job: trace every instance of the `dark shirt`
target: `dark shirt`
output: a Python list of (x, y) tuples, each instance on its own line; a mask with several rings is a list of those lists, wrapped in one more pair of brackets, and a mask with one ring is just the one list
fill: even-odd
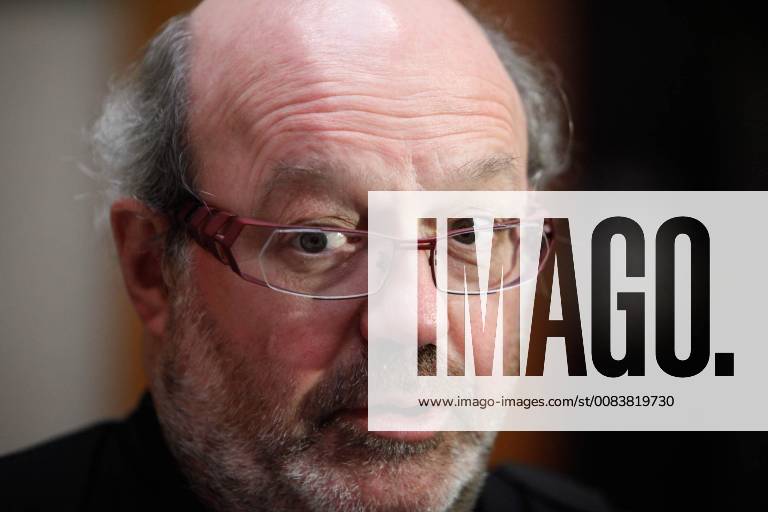
[[(0, 510), (9, 512), (66, 511), (139, 511), (159, 510), (201, 512), (206, 510), (193, 494), (164, 441), (150, 396), (145, 395), (137, 409), (124, 421), (103, 423), (24, 451), (0, 458)], [(510, 465), (499, 468), (487, 478), (475, 510), (479, 512), (500, 511), (543, 512), (596, 512), (609, 510), (599, 496), (561, 477), (539, 470)]]

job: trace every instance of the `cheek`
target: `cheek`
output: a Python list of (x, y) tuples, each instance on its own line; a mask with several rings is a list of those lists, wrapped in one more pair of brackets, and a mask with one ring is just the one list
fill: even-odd
[(300, 370), (319, 371), (332, 366), (349, 339), (350, 325), (354, 320), (350, 314), (323, 314), (323, 308), (310, 299), (297, 298), (286, 295), (286, 299), (276, 298), (270, 305), (270, 309), (274, 315), (269, 317), (269, 336), (266, 342), (266, 353), (267, 357)]
[(194, 257), (201, 298), (219, 328), (231, 344), (230, 348), (249, 363), (253, 370), (281, 368), (299, 384), (309, 376), (318, 375), (333, 365), (339, 354), (354, 335), (357, 315), (354, 301), (340, 301), (336, 304), (288, 295), (243, 280), (228, 268), (198, 249)]
[(507, 371), (517, 371), (519, 364), (519, 288), (504, 291), (503, 306), (503, 319), (499, 307), (499, 295), (495, 294), (487, 296), (485, 322), (484, 326), (479, 296), (474, 296), (469, 299), (469, 318), (465, 318), (466, 309), (464, 298), (460, 296), (449, 296), (447, 305), (448, 325), (449, 358), (454, 357), (455, 362), (461, 366), (466, 366), (465, 341), (465, 322), (468, 322), (472, 337), (472, 348), (476, 375), (490, 375), (493, 368), (493, 360), (496, 343), (497, 322), (503, 322), (501, 331), (505, 345), (503, 349), (503, 368)]
[(519, 359), (520, 357), (520, 289), (516, 288), (511, 290), (506, 291), (504, 297), (504, 310), (505, 320), (503, 329), (505, 342), (504, 351), (504, 368), (509, 370), (511, 375), (518, 375), (520, 367)]

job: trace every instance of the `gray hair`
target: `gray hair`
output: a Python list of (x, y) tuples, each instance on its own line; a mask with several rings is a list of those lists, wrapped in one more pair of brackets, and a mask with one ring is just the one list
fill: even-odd
[(173, 212), (193, 189), (192, 159), (189, 152), (187, 132), (189, 51), (191, 36), (188, 15), (182, 15), (171, 19), (149, 43), (141, 60), (130, 67), (125, 76), (112, 84), (101, 115), (94, 125), (92, 132), (92, 145), (97, 174), (104, 182), (107, 205), (119, 197), (133, 197), (143, 202), (153, 210), (168, 214)]
[[(105, 183), (106, 205), (118, 197), (133, 197), (143, 202), (151, 208), (172, 218), (174, 213), (189, 194), (194, 194), (194, 163), (190, 155), (187, 130), (189, 55), (191, 32), (188, 13), (171, 19), (148, 45), (142, 58), (123, 79), (115, 83), (105, 103), (102, 114), (94, 126), (92, 138), (97, 174)], [(563, 143), (564, 123), (564, 98), (554, 81), (539, 68), (499, 30), (484, 20), (480, 20), (489, 40), (519, 91), (526, 115), (529, 138), (528, 176), (532, 188), (539, 188), (568, 166), (569, 143)], [(172, 225), (167, 246), (168, 250), (179, 249), (172, 241), (183, 239), (183, 231)]]
[(534, 189), (542, 188), (567, 169), (570, 163), (573, 128), (571, 116), (566, 96), (561, 86), (558, 75), (553, 67), (546, 68), (538, 64), (534, 58), (526, 54), (524, 50), (514, 43), (499, 29), (486, 20), (479, 20), (491, 44), (519, 92), (526, 118), (529, 148), (528, 153), (528, 175), (530, 187)]

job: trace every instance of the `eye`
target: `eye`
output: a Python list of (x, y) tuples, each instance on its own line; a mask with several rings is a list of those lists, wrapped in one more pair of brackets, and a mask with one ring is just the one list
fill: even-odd
[[(461, 243), (461, 244), (470, 245), (475, 243), (475, 234), (474, 230), (463, 233), (450, 236), (455, 241)], [(473, 219), (468, 218), (466, 219), (460, 219), (455, 222), (450, 227), (451, 230), (457, 230), (466, 229), (474, 227)]]
[(336, 249), (343, 246), (346, 241), (346, 237), (343, 233), (335, 232), (314, 231), (312, 232), (304, 232), (297, 235), (293, 241), (293, 246), (302, 251), (309, 254), (317, 254), (329, 249)]
[(454, 240), (462, 244), (470, 245), (475, 243), (475, 235), (474, 231), (460, 234), (453, 237)]

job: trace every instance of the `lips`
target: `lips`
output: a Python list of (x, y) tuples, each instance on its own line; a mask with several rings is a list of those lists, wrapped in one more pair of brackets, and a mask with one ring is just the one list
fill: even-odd
[(390, 431), (368, 431), (368, 411), (367, 407), (356, 407), (354, 408), (346, 408), (341, 410), (335, 415), (338, 421), (343, 421), (353, 425), (357, 428), (378, 437), (403, 441), (408, 442), (413, 442), (424, 441), (432, 438), (436, 435), (436, 431), (410, 431), (406, 430)]

